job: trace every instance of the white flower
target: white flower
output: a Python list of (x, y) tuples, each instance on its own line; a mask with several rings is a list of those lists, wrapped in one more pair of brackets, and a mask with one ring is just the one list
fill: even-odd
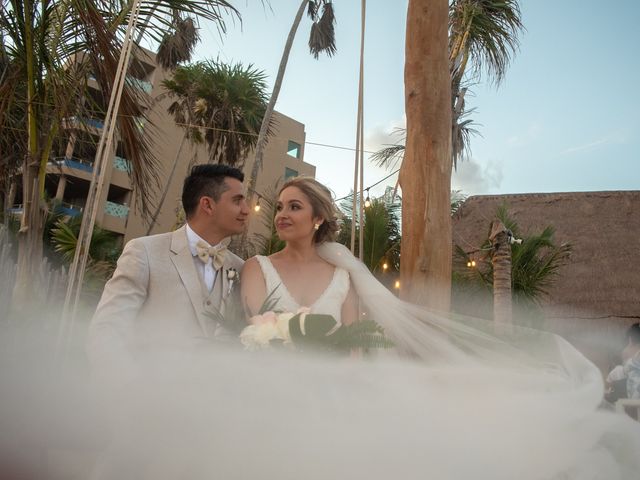
[(270, 311), (249, 318), (251, 325), (243, 329), (240, 335), (241, 342), (248, 350), (255, 350), (268, 347), (272, 340), (280, 340), (285, 344), (291, 344), (291, 338), (289, 328), (289, 321), (293, 318), (295, 314), (289, 312), (277, 313)]
[(283, 340), (286, 344), (291, 342), (291, 338), (289, 328), (289, 323), (290, 319), (294, 317), (293, 313), (286, 312), (278, 315), (277, 318), (276, 327), (278, 331), (279, 339)]
[(248, 350), (254, 350), (268, 347), (271, 340), (277, 338), (278, 332), (274, 323), (264, 323), (257, 325), (251, 325), (243, 329), (240, 335), (241, 342)]
[(227, 269), (226, 273), (228, 282), (229, 283), (227, 293), (228, 296), (230, 294), (235, 284), (239, 279), (239, 275), (236, 269), (232, 267), (232, 268)]

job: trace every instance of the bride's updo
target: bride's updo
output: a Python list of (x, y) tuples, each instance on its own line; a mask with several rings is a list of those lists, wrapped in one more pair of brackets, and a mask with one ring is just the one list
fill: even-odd
[(301, 176), (293, 178), (285, 183), (278, 192), (278, 197), (287, 187), (296, 187), (304, 193), (308, 198), (311, 204), (314, 216), (322, 217), (324, 221), (314, 235), (314, 242), (319, 244), (328, 241), (334, 241), (340, 228), (338, 222), (338, 212), (332, 199), (332, 194), (328, 188), (313, 178)]

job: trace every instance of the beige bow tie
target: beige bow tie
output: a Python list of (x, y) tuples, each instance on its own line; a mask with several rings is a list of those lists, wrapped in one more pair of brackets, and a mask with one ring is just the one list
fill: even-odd
[(200, 240), (196, 245), (197, 256), (204, 264), (208, 264), (210, 257), (211, 259), (215, 270), (219, 270), (223, 266), (227, 250), (227, 246), (221, 245), (211, 247)]

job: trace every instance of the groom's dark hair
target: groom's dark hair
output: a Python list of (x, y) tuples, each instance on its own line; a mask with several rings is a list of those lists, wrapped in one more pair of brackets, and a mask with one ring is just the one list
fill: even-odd
[(244, 173), (239, 169), (223, 164), (204, 164), (194, 166), (184, 181), (182, 195), (182, 203), (187, 218), (191, 217), (195, 211), (201, 197), (204, 196), (210, 196), (217, 202), (220, 198), (223, 192), (229, 188), (225, 183), (225, 178), (228, 177), (234, 178), (242, 182), (244, 181)]

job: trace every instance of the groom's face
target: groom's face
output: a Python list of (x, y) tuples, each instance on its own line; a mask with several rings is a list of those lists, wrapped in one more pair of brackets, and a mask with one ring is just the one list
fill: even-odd
[(211, 222), (216, 228), (227, 236), (241, 233), (245, 228), (249, 213), (249, 209), (246, 201), (244, 185), (238, 180), (231, 177), (225, 177), (225, 183), (226, 187), (218, 201), (213, 201), (212, 208)]

